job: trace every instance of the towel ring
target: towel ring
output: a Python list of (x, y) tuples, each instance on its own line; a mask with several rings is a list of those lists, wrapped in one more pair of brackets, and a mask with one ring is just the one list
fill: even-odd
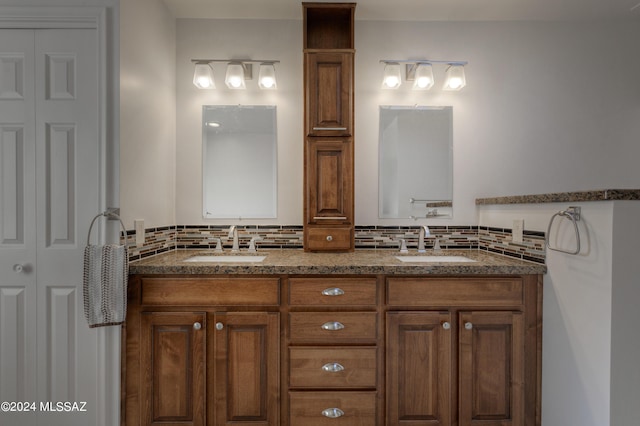
[(90, 238), (93, 226), (95, 222), (98, 218), (102, 216), (106, 217), (110, 219), (117, 219), (120, 223), (126, 239), (126, 229), (123, 222), (119, 216), (115, 213), (113, 211), (107, 210), (107, 211), (100, 213), (95, 216), (91, 222), (88, 233), (87, 238), (87, 246), (91, 245), (90, 244)]
[[(580, 236), (579, 231), (577, 223), (580, 219), (580, 207), (568, 207), (567, 210), (563, 210), (556, 213), (551, 217), (548, 227), (545, 242), (548, 249), (555, 251), (572, 255), (576, 255), (581, 251)], [(555, 247), (551, 247), (550, 242), (550, 235), (553, 223), (556, 217), (564, 217), (568, 219), (573, 223), (576, 239), (576, 250), (574, 251), (565, 250), (560, 248)]]

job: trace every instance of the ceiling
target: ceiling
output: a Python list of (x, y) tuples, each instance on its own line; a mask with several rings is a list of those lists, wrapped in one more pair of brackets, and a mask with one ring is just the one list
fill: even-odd
[[(357, 0), (356, 20), (446, 21), (538, 21), (580, 21), (623, 20), (640, 19), (640, 0)], [(302, 19), (301, 0), (163, 0), (176, 18), (258, 19)]]

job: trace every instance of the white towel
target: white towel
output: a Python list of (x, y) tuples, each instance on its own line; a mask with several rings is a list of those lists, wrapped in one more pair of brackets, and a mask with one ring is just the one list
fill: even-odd
[(111, 245), (86, 245), (84, 253), (84, 275), (83, 280), (84, 306), (85, 316), (91, 328), (96, 327), (122, 324), (126, 318), (128, 271), (128, 252), (125, 245), (109, 244)]

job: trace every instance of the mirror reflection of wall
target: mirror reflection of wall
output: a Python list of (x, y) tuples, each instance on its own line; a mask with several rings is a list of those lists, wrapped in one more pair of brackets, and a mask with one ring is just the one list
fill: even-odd
[(203, 106), (203, 218), (243, 219), (248, 218), (277, 218), (277, 157), (276, 106), (234, 106)]
[(452, 217), (453, 181), (452, 118), (452, 107), (430, 107), (380, 106), (379, 156), (379, 218), (411, 218)]

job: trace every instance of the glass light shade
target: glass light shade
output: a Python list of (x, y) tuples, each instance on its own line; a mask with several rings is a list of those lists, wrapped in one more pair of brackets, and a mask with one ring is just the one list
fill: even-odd
[(274, 64), (264, 63), (260, 64), (259, 73), (259, 88), (267, 90), (276, 90), (277, 86)]
[(215, 89), (215, 86), (213, 74), (213, 70), (209, 63), (201, 62), (195, 64), (195, 68), (194, 72), (193, 83), (197, 88), (202, 89)]
[(242, 63), (229, 63), (227, 67), (226, 73), (225, 84), (231, 89), (245, 89), (244, 69)]
[(385, 65), (382, 86), (385, 89), (396, 89), (400, 87), (401, 81), (401, 71), (399, 63), (387, 63)]
[(464, 69), (464, 65), (450, 65), (446, 72), (446, 80), (442, 90), (456, 91), (461, 90), (466, 85), (466, 81)]
[(417, 64), (415, 68), (415, 77), (413, 87), (414, 90), (429, 90), (434, 84), (434, 79), (432, 65), (430, 64)]

